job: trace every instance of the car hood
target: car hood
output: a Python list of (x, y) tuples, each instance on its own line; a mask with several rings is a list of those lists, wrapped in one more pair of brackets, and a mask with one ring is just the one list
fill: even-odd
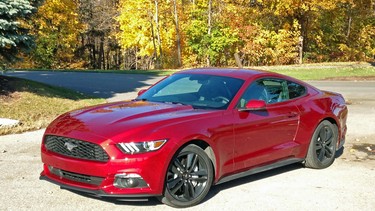
[(203, 110), (194, 110), (191, 106), (187, 105), (164, 103), (141, 101), (121, 101), (123, 102), (112, 103), (95, 106), (72, 111), (64, 114), (59, 117), (50, 124), (46, 131), (46, 134), (51, 134), (79, 138), (83, 135), (86, 136), (94, 135), (101, 138), (95, 138), (91, 137), (90, 139), (109, 139), (116, 138), (116, 136), (129, 136), (139, 133), (146, 134), (156, 130), (160, 127), (180, 121), (185, 121), (190, 118), (203, 118), (204, 114), (211, 113), (215, 111)]

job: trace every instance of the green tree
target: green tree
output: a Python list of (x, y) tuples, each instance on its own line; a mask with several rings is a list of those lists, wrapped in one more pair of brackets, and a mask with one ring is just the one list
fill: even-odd
[(36, 7), (33, 6), (30, 1), (26, 0), (0, 0), (0, 61), (2, 64), (2, 68), (5, 68), (6, 64), (7, 64), (16, 60), (17, 56), (20, 52), (27, 52), (30, 50), (34, 43), (33, 37), (29, 35), (29, 31), (27, 25), (25, 21), (36, 11)]
[(226, 66), (234, 64), (233, 55), (236, 50), (236, 45), (239, 41), (238, 33), (237, 29), (231, 26), (233, 10), (236, 10), (232, 6), (229, 0), (223, 0), (219, 1), (211, 0), (201, 0), (199, 1), (194, 1), (187, 5), (189, 10), (187, 15), (188, 17), (184, 25), (186, 37), (186, 51), (189, 52), (184, 54), (189, 56), (186, 57), (187, 63), (208, 66), (220, 66), (224, 65)]

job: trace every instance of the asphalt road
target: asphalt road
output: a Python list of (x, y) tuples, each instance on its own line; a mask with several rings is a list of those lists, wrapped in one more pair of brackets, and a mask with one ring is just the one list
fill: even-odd
[(311, 81), (307, 82), (315, 86), (320, 89), (332, 91), (340, 93), (348, 100), (360, 100), (364, 101), (373, 100), (375, 101), (375, 81)]
[(51, 85), (63, 87), (77, 91), (82, 93), (107, 99), (109, 101), (113, 101), (134, 98), (135, 95), (128, 96), (129, 92), (133, 92), (145, 87), (147, 87), (163, 78), (159, 76), (135, 74), (98, 73), (88, 72), (61, 72), (39, 71), (17, 71), (13, 72), (6, 72), (5, 75), (27, 79), (44, 83)]
[[(86, 72), (66, 72), (34, 71), (16, 71), (14, 72), (8, 72), (4, 75), (23, 78), (61, 87), (72, 89), (82, 93), (107, 99), (109, 101), (121, 100), (134, 98), (136, 96), (134, 92), (151, 85), (163, 78), (160, 76), (133, 74), (99, 73)], [(321, 89), (333, 91), (341, 93), (348, 99), (375, 99), (375, 81), (310, 81), (310, 83)]]
[[(333, 165), (323, 170), (316, 170), (304, 168), (297, 164), (284, 167), (243, 178), (212, 187), (205, 201), (197, 206), (184, 210), (288, 210), (321, 210), (325, 211), (338, 210), (360, 210), (371, 211), (375, 210), (375, 196), (374, 191), (375, 167), (375, 82), (310, 81), (320, 89), (341, 92), (350, 103), (349, 108), (348, 131), (344, 152), (338, 155)], [(121, 202), (105, 201), (84, 196), (65, 190), (61, 190), (58, 186), (38, 179), (42, 166), (40, 159), (40, 144), (44, 130), (20, 134), (0, 136), (0, 210), (151, 210), (176, 210), (153, 200), (146, 202)], [(112, 100), (130, 99), (136, 95), (134, 91), (142, 87), (147, 86), (161, 78), (152, 76), (138, 75), (123, 75), (111, 74), (63, 73), (37, 72), (28, 73), (16, 72), (8, 75), (32, 79), (36, 77), (39, 81), (45, 80), (50, 84), (62, 86), (99, 96)], [(369, 151), (368, 146), (374, 151)], [(134, 84), (133, 88), (128, 84)]]

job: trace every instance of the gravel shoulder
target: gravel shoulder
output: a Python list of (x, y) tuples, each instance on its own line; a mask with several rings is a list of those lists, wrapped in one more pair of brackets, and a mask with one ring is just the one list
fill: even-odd
[[(323, 170), (316, 170), (305, 168), (298, 164), (288, 166), (236, 180), (213, 187), (205, 201), (195, 207), (183, 210), (316, 210), (318, 206), (323, 210), (375, 210), (375, 196), (374, 192), (375, 170), (375, 150), (375, 133), (375, 98), (371, 94), (375, 94), (375, 85), (368, 85), (352, 84), (349, 90), (348, 84), (335, 86), (319, 82), (311, 82), (324, 90), (325, 88), (342, 93), (350, 103), (349, 108), (348, 131), (345, 149), (332, 166)], [(40, 145), (44, 129), (32, 132), (12, 135), (0, 136), (0, 184), (1, 190), (0, 194), (1, 202), (0, 210), (120, 210), (175, 210), (153, 199), (147, 202), (117, 202), (100, 200), (77, 194), (66, 190), (62, 190), (56, 185), (38, 179), (42, 168), (40, 156)], [(354, 88), (358, 88), (357, 93), (350, 91)]]

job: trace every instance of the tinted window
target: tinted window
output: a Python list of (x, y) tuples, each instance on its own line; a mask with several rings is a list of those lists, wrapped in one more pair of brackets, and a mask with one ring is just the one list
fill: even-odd
[(257, 81), (256, 81), (249, 86), (241, 98), (238, 106), (240, 107), (244, 107), (249, 100), (263, 100), (268, 104), (270, 104), (285, 101), (290, 99), (288, 88), (287, 81), (280, 79), (275, 79), (271, 78), (269, 79), (261, 79)]
[(299, 97), (305, 94), (306, 92), (306, 88), (303, 86), (292, 82), (288, 82), (289, 98), (292, 99)]
[(281, 102), (289, 99), (289, 97), (287, 87), (287, 83), (285, 80), (273, 79), (264, 79), (263, 82), (266, 88), (267, 94), (268, 94), (266, 103), (270, 103)]
[(174, 83), (171, 83), (167, 85), (162, 89), (157, 92), (153, 97), (157, 97), (170, 95), (174, 95), (190, 93), (198, 92), (198, 91), (201, 87), (203, 85), (197, 82), (199, 81), (195, 80), (189, 80), (189, 78), (187, 77), (177, 79)]

